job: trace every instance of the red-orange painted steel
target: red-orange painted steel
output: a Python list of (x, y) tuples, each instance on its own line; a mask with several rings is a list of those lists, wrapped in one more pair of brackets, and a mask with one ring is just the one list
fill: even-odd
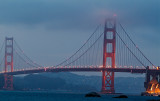
[[(13, 72), (13, 38), (7, 38), (6, 36), (5, 43), (5, 73), (9, 72)], [(4, 77), (4, 87), (3, 88), (7, 90), (13, 90), (13, 75), (9, 75), (5, 74)]]
[[(104, 39), (103, 54), (103, 68), (106, 68), (108, 66), (111, 68), (115, 68), (115, 58), (116, 42), (116, 26), (115, 19), (108, 19), (107, 21), (106, 19), (104, 30)], [(102, 71), (102, 93), (115, 93), (114, 86), (114, 72), (104, 71)], [(108, 44), (110, 44), (110, 48), (109, 46)]]

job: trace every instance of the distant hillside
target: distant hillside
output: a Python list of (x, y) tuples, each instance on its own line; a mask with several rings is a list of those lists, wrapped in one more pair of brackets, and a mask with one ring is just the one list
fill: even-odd
[[(98, 90), (94, 87), (89, 85), (83, 84), (75, 84), (71, 82), (72, 83), (66, 83), (69, 82), (64, 79), (57, 76), (50, 76), (50, 74), (44, 74), (46, 75), (40, 74), (30, 74), (32, 75), (28, 75), (24, 77), (14, 77), (14, 89), (17, 90), (47, 90), (59, 92), (85, 92), (92, 91), (96, 91)], [(68, 78), (73, 79), (69, 77), (68, 77)], [(64, 76), (66, 77), (68, 76)], [(74, 82), (74, 79), (73, 80)]]
[[(101, 89), (101, 77), (99, 76), (84, 76), (78, 75), (71, 73), (65, 73), (59, 72), (61, 73), (50, 73), (32, 74), (28, 75), (24, 77), (14, 77), (14, 88), (17, 90), (49, 90), (59, 92), (83, 92), (96, 91), (100, 91)], [(115, 78), (115, 88), (116, 92), (127, 93), (140, 93), (145, 90), (144, 89), (143, 85), (145, 79), (142, 77), (133, 78), (131, 77), (119, 77)]]

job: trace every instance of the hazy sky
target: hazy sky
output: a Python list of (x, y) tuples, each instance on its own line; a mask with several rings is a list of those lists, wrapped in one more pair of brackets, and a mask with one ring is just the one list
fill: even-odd
[(0, 0), (0, 47), (3, 41), (6, 36), (13, 36), (16, 41), (28, 56), (38, 63), (46, 66), (50, 65), (54, 65), (60, 62), (71, 55), (84, 43), (94, 30), (99, 23), (103, 24), (106, 17), (110, 16), (116, 13), (117, 15), (117, 20), (122, 23), (125, 28), (135, 42), (139, 47), (155, 65), (160, 65), (160, 4), (160, 0)]

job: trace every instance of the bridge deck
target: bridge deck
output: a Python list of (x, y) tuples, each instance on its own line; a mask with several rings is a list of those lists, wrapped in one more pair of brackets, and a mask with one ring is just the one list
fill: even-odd
[[(146, 73), (146, 69), (142, 69), (128, 68), (43, 68), (45, 69), (41, 69), (25, 70), (17, 71), (4, 73), (0, 73), (0, 75), (6, 74), (10, 75), (14, 75), (27, 74), (37, 73), (48, 72), (100, 72), (104, 70), (106, 71), (113, 72), (121, 72), (136, 73)], [(160, 73), (160, 70), (153, 69), (149, 69), (148, 71), (154, 73)]]

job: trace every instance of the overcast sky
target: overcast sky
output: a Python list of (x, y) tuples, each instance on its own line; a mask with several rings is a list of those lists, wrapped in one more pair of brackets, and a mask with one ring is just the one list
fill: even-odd
[(131, 37), (148, 58), (156, 65), (160, 65), (160, 4), (160, 0), (0, 0), (0, 46), (2, 46), (2, 43), (5, 37), (13, 37), (20, 46), (29, 57), (36, 62), (46, 66), (51, 65), (57, 64), (74, 53), (87, 39), (95, 29), (97, 25), (104, 23), (105, 18), (114, 15), (112, 14), (117, 14), (117, 19), (125, 28), (129, 33)]

